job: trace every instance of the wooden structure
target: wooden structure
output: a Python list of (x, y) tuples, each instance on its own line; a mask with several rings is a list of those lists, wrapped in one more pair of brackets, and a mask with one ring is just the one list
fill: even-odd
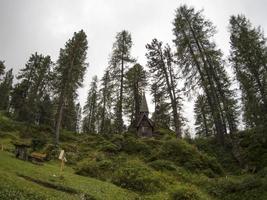
[(15, 147), (15, 154), (16, 158), (18, 158), (22, 160), (28, 160), (28, 149), (30, 146), (29, 144), (20, 142), (15, 142), (13, 143)]
[(153, 123), (149, 118), (149, 112), (145, 95), (145, 93), (143, 93), (141, 101), (140, 110), (140, 114), (138, 122), (136, 128), (137, 126), (137, 135), (141, 137), (152, 137), (153, 135), (154, 127)]
[(33, 163), (37, 163), (37, 164), (41, 162), (44, 162), (47, 157), (47, 154), (44, 154), (36, 152), (32, 152), (30, 155), (31, 160)]

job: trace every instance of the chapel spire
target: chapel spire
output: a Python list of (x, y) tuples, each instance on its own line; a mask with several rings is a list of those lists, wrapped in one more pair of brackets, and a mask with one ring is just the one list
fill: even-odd
[(146, 99), (145, 94), (145, 92), (143, 92), (141, 100), (140, 111), (140, 113), (144, 113), (148, 114), (149, 112)]

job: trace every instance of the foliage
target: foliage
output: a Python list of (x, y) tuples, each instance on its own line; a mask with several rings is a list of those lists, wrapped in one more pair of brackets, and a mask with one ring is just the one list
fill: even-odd
[(94, 76), (90, 85), (90, 88), (88, 94), (86, 103), (83, 110), (83, 113), (85, 116), (83, 120), (82, 128), (84, 133), (90, 133), (88, 134), (97, 133), (97, 128), (96, 130), (97, 122), (97, 111), (98, 113), (97, 102), (99, 97), (98, 94), (98, 81), (97, 76)]
[(149, 163), (148, 164), (148, 165), (156, 170), (161, 171), (167, 170), (171, 171), (175, 171), (176, 169), (176, 167), (174, 163), (170, 161), (164, 160), (156, 160), (154, 161), (153, 161)]
[(102, 159), (104, 160), (96, 160), (84, 161), (81, 163), (79, 165), (76, 170), (76, 173), (80, 175), (93, 177), (96, 178), (103, 180), (107, 180), (107, 179), (110, 175), (116, 168), (115, 169), (116, 164), (112, 162), (113, 161), (106, 159)]
[(10, 106), (10, 97), (12, 89), (13, 78), (14, 78), (13, 74), (13, 70), (11, 69), (7, 72), (6, 73), (4, 79), (2, 83), (0, 83), (0, 110), (5, 110), (3, 111), (9, 112)]
[(158, 116), (156, 115), (162, 115), (166, 114), (166, 109), (162, 109), (163, 113), (158, 113), (164, 104), (164, 103), (158, 101), (158, 93), (162, 93), (160, 94), (169, 98), (170, 102), (170, 106), (172, 109), (172, 120), (175, 130), (177, 137), (181, 137), (182, 118), (180, 114), (181, 110), (180, 93), (178, 86), (178, 77), (177, 70), (175, 70), (175, 66), (174, 55), (168, 43), (164, 48), (162, 42), (158, 41), (157, 39), (153, 39), (151, 43), (146, 45), (147, 51), (146, 56), (148, 60), (148, 66), (152, 75), (153, 81), (153, 85), (152, 90), (154, 93), (154, 97), (157, 97), (154, 99), (156, 106), (154, 116), (157, 120)]
[(199, 171), (209, 169), (215, 174), (216, 174), (220, 175), (224, 173), (222, 168), (215, 158), (213, 157), (208, 156), (199, 152), (196, 147), (192, 146), (181, 140), (169, 140), (164, 143), (161, 148), (158, 155), (159, 158), (171, 161), (175, 163), (179, 166), (182, 166), (189, 170), (194, 171)]
[(126, 163), (116, 171), (113, 180), (112, 178), (112, 182), (124, 188), (126, 188), (134, 191), (143, 192), (154, 192), (158, 191), (163, 188), (159, 175), (154, 172), (149, 168), (145, 165), (139, 161), (131, 161)]
[(215, 32), (215, 28), (211, 22), (203, 16), (202, 11), (196, 11), (194, 8), (183, 5), (176, 10), (175, 18), (173, 23), (174, 27), (173, 32), (175, 36), (176, 54), (177, 58), (181, 64), (179, 66), (185, 79), (185, 90), (190, 92), (200, 91), (202, 90), (207, 98), (207, 100), (211, 113), (217, 137), (221, 144), (223, 145), (224, 141), (224, 137), (227, 133), (227, 128), (231, 134), (237, 131), (237, 112), (236, 101), (234, 98), (234, 92), (230, 89), (231, 83), (224, 67), (224, 62), (222, 58), (222, 52), (217, 48), (215, 43), (211, 40)]
[(266, 96), (267, 88), (267, 71), (266, 64), (267, 60), (266, 43), (266, 39), (263, 32), (260, 28), (254, 28), (249, 20), (245, 16), (241, 15), (231, 16), (230, 21), (230, 34), (231, 32), (230, 40), (231, 48), (230, 61), (234, 70), (237, 79), (240, 84), (240, 88), (242, 92), (242, 97), (244, 116), (245, 122), (247, 127), (252, 127), (261, 125), (266, 122), (267, 104), (267, 94)]
[(150, 155), (151, 152), (149, 146), (140, 140), (139, 140), (134, 137), (126, 137), (122, 145), (122, 151), (123, 151), (129, 154), (133, 154), (146, 155)]
[(58, 59), (57, 64), (54, 70), (54, 80), (53, 82), (55, 93), (57, 96), (57, 110), (55, 123), (55, 127), (56, 143), (60, 142), (59, 141), (59, 132), (62, 120), (63, 114), (63, 109), (66, 103), (70, 104), (71, 102), (73, 105), (73, 101), (77, 96), (77, 90), (82, 84), (82, 83), (87, 65), (86, 60), (88, 44), (87, 39), (86, 33), (82, 30), (77, 33), (75, 32), (73, 37), (65, 44), (65, 48), (60, 50), (60, 54)]
[(132, 41), (131, 35), (128, 31), (124, 30), (120, 31), (122, 32), (117, 33), (116, 38), (116, 40), (113, 45), (111, 58), (110, 59), (110, 64), (109, 69), (111, 72), (111, 77), (114, 82), (115, 104), (115, 130), (118, 134), (123, 132), (123, 112), (124, 90), (125, 83), (124, 77), (128, 67), (128, 64), (133, 62), (134, 61), (131, 56), (131, 53)]
[(147, 84), (147, 76), (144, 67), (139, 64), (136, 64), (128, 70), (126, 74), (125, 85), (125, 102), (124, 100), (125, 108), (125, 115), (129, 117), (130, 121), (129, 129), (131, 129), (135, 130), (137, 122), (138, 122), (140, 113), (140, 108), (142, 92), (144, 92)]
[(200, 197), (200, 196), (194, 187), (190, 186), (182, 186), (175, 190), (172, 194), (172, 200), (204, 200), (204, 199)]

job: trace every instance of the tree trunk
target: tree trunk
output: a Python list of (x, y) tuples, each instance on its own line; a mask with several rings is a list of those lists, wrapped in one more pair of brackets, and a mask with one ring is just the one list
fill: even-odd
[(59, 133), (61, 124), (63, 111), (64, 105), (64, 99), (63, 95), (64, 97), (63, 93), (61, 93), (59, 101), (58, 109), (57, 110), (57, 114), (55, 128), (55, 142), (57, 146), (59, 143)]
[[(221, 120), (220, 115), (217, 109), (218, 108), (215, 103), (214, 98), (214, 96), (210, 94), (210, 92), (208, 86), (206, 82), (204, 73), (202, 72), (200, 64), (196, 57), (196, 56), (192, 47), (188, 40), (187, 39), (187, 44), (189, 48), (190, 53), (196, 66), (199, 73), (200, 77), (203, 87), (204, 91), (206, 94), (209, 105), (210, 106), (212, 115), (214, 120), (215, 128), (217, 133), (218, 139), (221, 144), (225, 144), (224, 143), (223, 126)], [(186, 38), (188, 38), (185, 32), (183, 30), (183, 36)]]

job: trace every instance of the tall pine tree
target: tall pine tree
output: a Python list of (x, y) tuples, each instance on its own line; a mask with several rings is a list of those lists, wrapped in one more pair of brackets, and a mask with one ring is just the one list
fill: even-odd
[(99, 107), (100, 129), (100, 133), (105, 134), (107, 134), (111, 132), (111, 128), (112, 108), (112, 98), (113, 88), (113, 84), (111, 80), (110, 72), (107, 70), (106, 70), (101, 80), (100, 88), (99, 93), (100, 98)]
[[(40, 104), (44, 98), (44, 96), (49, 94), (51, 86), (51, 74), (52, 62), (49, 56), (44, 56), (41, 54), (36, 53), (31, 55), (28, 61), (23, 69), (21, 69), (17, 78), (20, 82), (16, 84), (12, 98), (14, 109), (15, 115), (18, 120), (26, 121), (32, 123), (39, 123), (40, 113)], [(24, 105), (21, 108), (20, 104)], [(18, 94), (21, 93), (21, 95)]]
[(205, 95), (198, 95), (194, 105), (195, 119), (196, 135), (203, 137), (209, 137), (213, 135), (213, 123), (211, 114), (209, 106), (207, 102), (207, 97), (206, 99)]
[(139, 64), (136, 64), (130, 68), (126, 74), (125, 87), (125, 94), (126, 92), (125, 99), (125, 107), (126, 113), (130, 120), (130, 129), (136, 127), (140, 112), (140, 107), (142, 91), (144, 91), (147, 84), (146, 76), (146, 72), (143, 67)]
[(254, 28), (250, 22), (242, 14), (237, 16), (232, 16), (230, 20), (230, 34), (231, 32), (230, 40), (231, 48), (230, 61), (232, 65), (241, 89), (242, 93), (242, 99), (244, 111), (244, 118), (247, 126), (250, 127), (256, 126), (266, 122), (267, 118), (267, 59), (266, 40), (260, 28)]
[(117, 91), (115, 91), (115, 98), (117, 98), (116, 102), (115, 103), (115, 116), (116, 116), (115, 120), (116, 132), (121, 133), (123, 130), (124, 125), (122, 116), (123, 114), (123, 102), (124, 90), (125, 74), (127, 70), (128, 66), (128, 64), (133, 62), (133, 60), (130, 53), (132, 45), (132, 42), (131, 35), (128, 31), (124, 30), (123, 30), (116, 35), (116, 40), (114, 44), (110, 61), (110, 67), (112, 79), (114, 80)]
[(193, 90), (200, 87), (204, 92), (209, 106), (211, 110), (212, 116), (219, 142), (223, 144), (225, 135), (229, 131), (232, 135), (237, 129), (236, 125), (237, 123), (237, 117), (236, 102), (234, 98), (233, 99), (234, 93), (230, 89), (230, 81), (224, 68), (224, 62), (222, 59), (222, 52), (216, 48), (216, 44), (211, 40), (216, 30), (210, 21), (204, 18), (201, 11), (197, 11), (193, 8), (189, 8), (186, 6), (181, 6), (176, 10), (176, 14), (174, 22), (174, 27), (173, 32), (175, 37), (174, 41), (177, 49), (177, 53), (176, 55), (180, 63), (183, 75), (186, 79), (185, 87), (190, 90)]
[(181, 107), (178, 85), (178, 79), (179, 77), (177, 73), (177, 68), (174, 61), (174, 56), (168, 44), (164, 48), (161, 42), (156, 39), (153, 39), (151, 43), (146, 45), (148, 53), (146, 54), (148, 61), (148, 66), (152, 75), (155, 80), (154, 82), (159, 82), (158, 85), (162, 91), (167, 92), (165, 93), (170, 100), (170, 104), (172, 109), (172, 118), (175, 129), (175, 134), (176, 132), (177, 137), (181, 137), (182, 133), (181, 129), (182, 125), (182, 118), (180, 113)]
[(98, 110), (98, 81), (97, 76), (94, 76), (90, 85), (90, 88), (88, 94), (86, 103), (83, 110), (84, 110), (84, 114), (85, 116), (83, 122), (83, 132), (88, 133), (97, 133), (97, 126), (96, 126)]
[(10, 105), (10, 101), (12, 89), (13, 78), (14, 78), (12, 71), (13, 71), (11, 68), (10, 70), (6, 72), (5, 76), (2, 83), (0, 83), (0, 110), (3, 110), (9, 112)]
[(68, 100), (74, 97), (76, 93), (78, 88), (82, 85), (83, 79), (87, 65), (86, 61), (87, 47), (88, 49), (87, 42), (86, 33), (82, 30), (77, 33), (75, 32), (73, 37), (65, 43), (65, 48), (60, 49), (60, 53), (58, 61), (54, 71), (55, 75), (54, 83), (55, 91), (58, 97), (57, 110), (56, 117), (55, 130), (56, 144), (60, 143), (59, 142), (59, 132), (60, 130), (64, 107)]

